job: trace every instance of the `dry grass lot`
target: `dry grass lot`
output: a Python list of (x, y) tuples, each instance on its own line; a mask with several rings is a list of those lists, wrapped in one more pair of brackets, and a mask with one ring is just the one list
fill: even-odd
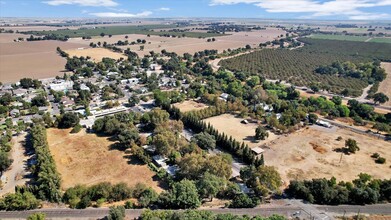
[(76, 134), (69, 134), (70, 130), (48, 129), (47, 132), (48, 141), (50, 149), (62, 178), (62, 187), (65, 189), (80, 184), (90, 185), (106, 181), (114, 183), (124, 182), (133, 187), (136, 183), (140, 182), (152, 187), (159, 192), (163, 190), (158, 186), (158, 182), (153, 180), (154, 173), (145, 165), (140, 165), (136, 158), (127, 159), (130, 155), (117, 150), (110, 150), (110, 145), (114, 143), (110, 141), (105, 137), (99, 137), (94, 134), (86, 134), (84, 130)]
[[(215, 49), (221, 52), (229, 48), (233, 49), (243, 47), (248, 44), (256, 48), (261, 42), (271, 41), (280, 35), (285, 33), (285, 31), (277, 29), (271, 28), (270, 29), (250, 32), (226, 33), (231, 35), (219, 37), (215, 37), (216, 41), (214, 42), (207, 42), (207, 39), (189, 38), (171, 38), (156, 36), (152, 36), (148, 37), (145, 35), (129, 34), (127, 40), (130, 42), (135, 41), (138, 39), (145, 39), (147, 42), (143, 51), (140, 51), (140, 45), (129, 45), (120, 47), (123, 49), (129, 48), (142, 56), (149, 53), (149, 51), (161, 52), (161, 50), (165, 49), (170, 52), (175, 52), (180, 55), (187, 52), (193, 54), (196, 52), (207, 49)], [(102, 44), (105, 40), (108, 43), (116, 43), (118, 40), (125, 41), (125, 35), (115, 35), (110, 38), (107, 36), (103, 37), (96, 37), (90, 40), (83, 40), (79, 38), (70, 39), (70, 42), (81, 43), (88, 45), (92, 42), (96, 43), (100, 41)]]
[(83, 48), (85, 49), (80, 49), (64, 50), (72, 57), (74, 56), (79, 57), (83, 56), (85, 57), (90, 56), (94, 61), (99, 62), (103, 60), (101, 59), (107, 57), (117, 60), (121, 58), (127, 59), (128, 58), (124, 55), (123, 54), (114, 52), (104, 48)]
[[(317, 126), (312, 126), (307, 129), (303, 129), (287, 136), (283, 136), (274, 141), (264, 153), (266, 165), (275, 166), (278, 170), (286, 184), (292, 179), (330, 178), (334, 175), (338, 180), (349, 181), (355, 179), (359, 173), (367, 173), (371, 175), (375, 178), (391, 178), (390, 166), (391, 156), (391, 143), (368, 136), (355, 133), (348, 130), (341, 129), (334, 127), (330, 129)], [(356, 140), (361, 150), (351, 155), (343, 155), (333, 150), (344, 147), (344, 141), (349, 138)], [(387, 164), (376, 164), (371, 156), (375, 151), (387, 160)], [(344, 139), (340, 141), (336, 140), (339, 135)]]
[(196, 102), (192, 100), (188, 100), (183, 102), (174, 104), (175, 107), (180, 109), (181, 112), (188, 112), (194, 110), (199, 110), (209, 107), (205, 104)]
[(258, 142), (254, 141), (255, 130), (258, 125), (256, 123), (242, 124), (241, 122), (243, 119), (230, 114), (223, 114), (221, 115), (202, 120), (210, 124), (219, 131), (231, 136), (235, 139), (240, 142), (244, 142), (246, 144), (251, 148), (257, 147), (263, 145), (263, 144), (274, 140), (279, 137), (273, 133), (269, 132), (269, 137), (265, 140)]
[(66, 60), (58, 55), (56, 51), (57, 46), (65, 50), (78, 48), (85, 45), (66, 42), (54, 41), (17, 42), (8, 42), (10, 36), (0, 34), (0, 42), (8, 41), (4, 43), (0, 43), (0, 82), (15, 82), (20, 80), (20, 78), (27, 77), (39, 79), (53, 77), (57, 75), (63, 75), (63, 72)]
[(381, 82), (379, 87), (378, 92), (382, 92), (387, 95), (390, 99), (389, 101), (384, 104), (384, 105), (389, 106), (391, 106), (391, 63), (382, 62), (381, 65), (386, 71), (387, 72), (387, 76), (385, 80)]

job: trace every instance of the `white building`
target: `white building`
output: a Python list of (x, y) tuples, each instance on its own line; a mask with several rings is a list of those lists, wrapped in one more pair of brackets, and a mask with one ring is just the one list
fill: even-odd
[(60, 81), (56, 81), (56, 82), (49, 85), (50, 89), (51, 89), (55, 91), (65, 91), (73, 88), (74, 83), (72, 82), (74, 81), (66, 81), (62, 80)]

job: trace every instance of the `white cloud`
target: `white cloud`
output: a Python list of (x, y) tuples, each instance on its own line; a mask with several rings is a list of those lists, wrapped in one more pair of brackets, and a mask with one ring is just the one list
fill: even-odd
[(128, 13), (124, 13), (106, 12), (94, 13), (90, 13), (90, 15), (93, 15), (99, 17), (130, 17), (128, 18), (137, 17), (146, 17), (152, 14), (152, 12), (150, 11), (145, 11), (140, 13), (134, 14)]
[(170, 11), (171, 9), (166, 7), (162, 7), (158, 9), (156, 10), (158, 11)]
[(323, 2), (315, 0), (243, 0), (211, 0), (211, 5), (229, 5), (243, 3), (248, 4), (252, 4), (259, 7), (264, 9), (270, 13), (310, 13), (311, 15), (306, 17), (336, 16), (341, 15), (346, 17), (350, 19), (372, 19), (370, 20), (390, 17), (386, 14), (370, 13), (362, 12), (361, 9), (368, 8), (386, 6), (391, 6), (391, 0), (331, 0)]
[(42, 2), (53, 6), (64, 5), (71, 5), (90, 6), (98, 6), (111, 7), (119, 5), (113, 0), (47, 0), (49, 1), (44, 1)]

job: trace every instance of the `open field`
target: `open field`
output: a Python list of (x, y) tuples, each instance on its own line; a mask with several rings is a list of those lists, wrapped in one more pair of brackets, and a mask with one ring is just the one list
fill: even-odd
[[(359, 173), (367, 173), (371, 175), (375, 178), (391, 178), (391, 174), (389, 164), (391, 159), (390, 142), (373, 138), (369, 136), (358, 134), (348, 130), (341, 129), (334, 127), (330, 129), (317, 126), (312, 126), (307, 129), (303, 129), (287, 136), (283, 136), (267, 145), (271, 149), (266, 149), (264, 153), (265, 161), (266, 165), (275, 166), (278, 170), (287, 185), (290, 179), (295, 179), (330, 178), (334, 175), (338, 180), (349, 181), (355, 179)], [(349, 138), (356, 140), (361, 150), (351, 155), (344, 155), (333, 150), (344, 147), (345, 140)], [(375, 151), (383, 157), (387, 159), (387, 164), (376, 164), (371, 156)], [(339, 135), (344, 139), (340, 141), (336, 140)]]
[(223, 50), (232, 49), (243, 47), (248, 44), (256, 48), (260, 43), (273, 40), (278, 36), (286, 33), (283, 31), (275, 28), (271, 29), (249, 32), (227, 33), (227, 36), (215, 37), (216, 41), (214, 42), (209, 42), (205, 39), (191, 38), (187, 37), (183, 38), (174, 38), (155, 36), (151, 35), (150, 37), (140, 34), (118, 35), (113, 36), (110, 38), (107, 36), (103, 37), (95, 37), (90, 40), (83, 40), (80, 38), (74, 38), (69, 40), (69, 42), (82, 43), (88, 46), (92, 42), (96, 43), (99, 42), (115, 43), (120, 40), (125, 41), (125, 36), (128, 36), (128, 42), (136, 41), (138, 39), (144, 39), (148, 42), (144, 46), (144, 50), (140, 52), (140, 45), (133, 45), (119, 46), (123, 49), (129, 48), (141, 56), (147, 54), (151, 51), (160, 52), (164, 49), (170, 52), (175, 52), (180, 55), (186, 52), (192, 54), (199, 51), (207, 49), (214, 49), (222, 52)]
[(84, 57), (90, 56), (94, 61), (99, 62), (105, 57), (108, 57), (117, 60), (121, 58), (127, 59), (128, 58), (124, 55), (120, 53), (117, 53), (107, 49), (103, 48), (86, 48), (82, 49), (77, 49), (65, 50), (66, 54), (67, 53), (72, 57), (74, 56), (79, 57), (83, 56)]
[(310, 36), (310, 38), (317, 39), (335, 40), (353, 41), (355, 41), (364, 42), (370, 38), (371, 37), (363, 36), (356, 36), (342, 35), (338, 35), (320, 34), (314, 34)]
[(1, 33), (0, 36), (0, 43), (13, 43), (15, 39), (18, 39), (19, 37), (26, 38), (27, 36), (22, 34), (12, 33)]
[(390, 99), (390, 100), (382, 105), (391, 106), (391, 63), (382, 62), (381, 65), (386, 71), (387, 75), (386, 79), (381, 82), (379, 86), (378, 92), (381, 92), (387, 95)]
[(254, 148), (263, 145), (264, 143), (272, 141), (278, 138), (278, 136), (269, 131), (269, 136), (266, 140), (255, 142), (254, 136), (255, 134), (255, 129), (259, 126), (255, 123), (243, 124), (241, 122), (243, 119), (230, 114), (224, 114), (209, 118), (202, 120), (208, 123), (210, 123), (213, 127), (219, 131), (231, 136), (238, 141), (247, 144), (250, 148)]
[(178, 103), (174, 104), (175, 107), (180, 109), (181, 112), (186, 112), (194, 110), (198, 110), (203, 109), (209, 107), (205, 104), (196, 102), (192, 100), (188, 100), (181, 103)]
[(63, 72), (66, 60), (58, 55), (55, 48), (60, 47), (65, 50), (70, 49), (74, 49), (85, 46), (80, 44), (66, 42), (52, 41), (37, 41), (35, 42), (20, 42), (0, 43), (0, 82), (14, 82), (19, 80), (24, 77), (37, 78), (44, 78), (53, 77), (57, 75), (63, 75)]
[(391, 38), (389, 37), (386, 38), (386, 37), (382, 38), (373, 38), (370, 40), (369, 41), (369, 42), (384, 43), (391, 43)]
[(196, 38), (201, 37), (206, 37), (223, 36), (223, 34), (210, 33), (196, 32), (160, 32), (152, 31), (155, 29), (176, 28), (176, 25), (154, 24), (152, 25), (141, 25), (111, 26), (106, 26), (89, 28), (85, 28), (74, 30), (69, 29), (69, 30), (65, 29), (50, 31), (29, 31), (24, 33), (27, 34), (40, 35), (55, 34), (61, 36), (69, 36), (70, 38), (88, 36), (98, 36), (102, 33), (109, 35), (136, 34), (141, 34), (148, 35), (146, 34), (155, 35), (169, 34), (171, 35), (180, 36), (184, 35), (188, 37)]
[(153, 180), (154, 173), (145, 165), (140, 165), (138, 160), (130, 155), (114, 149), (109, 148), (114, 142), (109, 141), (107, 137), (99, 137), (94, 134), (88, 134), (83, 130), (77, 134), (69, 134), (70, 130), (48, 129), (47, 132), (48, 141), (50, 150), (53, 156), (62, 179), (62, 188), (65, 189), (80, 184), (90, 185), (106, 181), (113, 183), (126, 182), (129, 186), (133, 186), (139, 182), (143, 183), (153, 188), (159, 192), (163, 190), (158, 185), (157, 181)]

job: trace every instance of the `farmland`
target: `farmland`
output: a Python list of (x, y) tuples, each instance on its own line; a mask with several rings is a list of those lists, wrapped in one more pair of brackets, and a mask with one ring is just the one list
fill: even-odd
[(139, 182), (141, 182), (152, 187), (158, 191), (162, 191), (158, 184), (153, 178), (154, 174), (146, 165), (140, 165), (139, 161), (130, 154), (119, 152), (118, 150), (110, 149), (110, 145), (115, 144), (104, 137), (99, 137), (94, 134), (87, 134), (84, 130), (76, 134), (69, 134), (70, 129), (65, 130), (55, 129), (48, 129), (47, 132), (49, 147), (57, 166), (57, 170), (60, 172), (62, 180), (62, 188), (65, 189), (80, 184), (91, 185), (105, 181), (113, 183), (126, 182), (129, 186), (133, 186)]
[(363, 36), (354, 36), (338, 34), (339, 35), (323, 34), (314, 34), (313, 36), (312, 34), (310, 38), (317, 39), (334, 40), (351, 41), (356, 41), (363, 42), (369, 39), (369, 37)]
[(360, 95), (363, 88), (367, 86), (368, 82), (357, 78), (345, 77), (340, 77), (336, 75), (322, 75), (314, 73), (314, 70), (321, 65), (329, 65), (336, 61), (368, 62), (375, 58), (383, 60), (387, 60), (391, 58), (391, 45), (388, 44), (331, 40), (309, 39), (300, 39), (308, 45), (295, 50), (275, 49), (266, 49), (220, 61), (221, 66), (233, 71), (243, 71), (261, 75), (268, 79), (281, 79), (298, 86), (308, 86), (313, 83), (328, 85), (331, 92), (339, 92), (347, 87), (352, 90), (351, 94)]
[[(339, 180), (350, 181), (356, 178), (359, 173), (367, 173), (371, 175), (375, 178), (391, 178), (391, 172), (389, 172), (389, 165), (379, 164), (375, 163), (371, 155), (376, 152), (389, 160), (391, 160), (390, 143), (364, 135), (354, 133), (348, 130), (340, 129), (334, 127), (330, 129), (317, 126), (312, 126), (307, 129), (303, 129), (287, 136), (283, 136), (272, 143), (268, 144), (269, 149), (265, 150), (264, 154), (266, 165), (275, 166), (278, 170), (286, 185), (289, 180), (296, 179), (301, 180), (315, 178), (330, 178), (333, 176)], [(343, 147), (347, 138), (352, 138), (356, 140), (361, 150), (352, 155), (343, 155), (333, 150)], [(339, 135), (343, 138), (340, 142), (336, 140)]]
[(370, 42), (385, 43), (391, 43), (391, 38), (387, 37), (389, 38), (373, 38), (370, 40), (368, 41)]
[(161, 25), (155, 24), (157, 25), (125, 26), (111, 26), (91, 28), (82, 28), (75, 30), (65, 29), (50, 31), (27, 31), (22, 33), (28, 34), (39, 35), (39, 36), (52, 34), (60, 36), (68, 36), (69, 38), (82, 37), (86, 37), (99, 36), (102, 32), (106, 35), (115, 35), (130, 34), (157, 35), (161, 35), (165, 34), (175, 36), (184, 36), (194, 38), (201, 38), (219, 36), (224, 36), (221, 34), (210, 33), (196, 32), (171, 32), (167, 31), (163, 32), (155, 32), (154, 29), (172, 28), (176, 28), (176, 25)]
[[(140, 51), (140, 44), (133, 45), (119, 46), (120, 48), (125, 49), (129, 48), (140, 56), (146, 55), (151, 51), (160, 52), (164, 49), (170, 52), (174, 52), (180, 55), (184, 53), (188, 53), (192, 54), (199, 51), (207, 49), (214, 49), (223, 52), (223, 50), (232, 49), (243, 47), (248, 44), (252, 47), (258, 47), (259, 43), (262, 43), (273, 40), (278, 36), (286, 33), (282, 30), (271, 28), (270, 29), (257, 31), (245, 32), (230, 33), (226, 36), (221, 36), (215, 37), (216, 41), (212, 42), (208, 42), (204, 39), (192, 38), (187, 37), (183, 38), (170, 38), (151, 35), (150, 37), (141, 34), (115, 35), (111, 37), (106, 36), (104, 37), (94, 37), (89, 40), (83, 40), (80, 38), (73, 38), (68, 40), (69, 42), (80, 43), (88, 45), (92, 42), (94, 43), (101, 42), (101, 43), (106, 42), (112, 44), (116, 43), (120, 40), (123, 41), (127, 40), (130, 42), (135, 41), (138, 39), (144, 39), (148, 42), (144, 46), (144, 50)], [(126, 40), (125, 36), (129, 36)]]
[[(57, 75), (63, 75), (63, 72), (66, 60), (56, 54), (56, 48), (60, 47), (65, 50), (68, 49), (76, 49), (85, 45), (82, 44), (54, 41), (39, 41), (35, 42), (17, 42), (0, 43), (0, 81), (5, 82), (14, 82), (24, 77), (28, 77), (40, 79), (44, 78), (53, 77)], [(4, 35), (0, 35), (1, 38)]]
[(269, 131), (269, 136), (266, 140), (257, 142), (254, 140), (255, 130), (258, 125), (255, 123), (244, 124), (240, 122), (244, 119), (228, 114), (220, 115), (202, 120), (210, 124), (219, 131), (231, 136), (238, 141), (247, 144), (250, 148), (254, 148), (260, 146), (265, 143), (274, 140), (278, 138), (278, 136), (270, 132)]
[(70, 55), (70, 57), (76, 56), (77, 57), (82, 57), (80, 56), (86, 57), (88, 56), (92, 58), (94, 61), (99, 62), (103, 59), (101, 58), (108, 57), (117, 60), (121, 58), (127, 59), (128, 58), (124, 55), (123, 54), (114, 52), (104, 48), (86, 48), (82, 49), (78, 49), (66, 50), (64, 51)]

